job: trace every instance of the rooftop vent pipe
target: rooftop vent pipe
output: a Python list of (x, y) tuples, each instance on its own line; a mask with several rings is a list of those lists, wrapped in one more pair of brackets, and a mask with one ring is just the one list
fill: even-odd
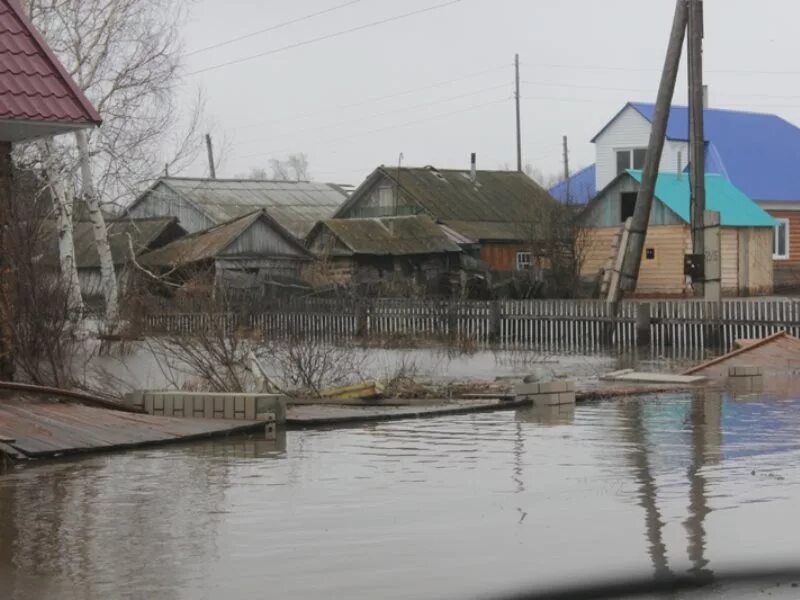
[(477, 180), (477, 162), (476, 153), (472, 152), (471, 155), (471, 160), (470, 179), (474, 185)]

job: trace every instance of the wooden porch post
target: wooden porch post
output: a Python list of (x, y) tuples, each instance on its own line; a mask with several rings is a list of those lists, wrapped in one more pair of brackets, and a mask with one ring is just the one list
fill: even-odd
[(11, 240), (10, 231), (13, 221), (13, 200), (11, 148), (11, 142), (0, 142), (0, 380), (9, 381), (14, 379), (15, 369), (13, 334), (11, 324), (14, 314), (14, 305), (15, 297), (14, 290), (13, 265), (9, 255), (9, 251)]

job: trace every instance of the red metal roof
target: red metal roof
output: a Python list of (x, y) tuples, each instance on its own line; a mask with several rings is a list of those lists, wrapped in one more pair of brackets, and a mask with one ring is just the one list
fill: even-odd
[(47, 122), (72, 125), (97, 124), (101, 122), (100, 116), (66, 71), (47, 44), (14, 0), (0, 0), (0, 120)]

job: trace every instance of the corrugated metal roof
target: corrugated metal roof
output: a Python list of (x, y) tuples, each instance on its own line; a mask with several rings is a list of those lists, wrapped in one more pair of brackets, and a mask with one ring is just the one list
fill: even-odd
[(445, 225), (465, 236), (474, 240), (507, 242), (534, 239), (539, 237), (542, 233), (541, 229), (538, 224), (527, 222), (485, 222), (463, 221), (444, 221)]
[(596, 165), (594, 164), (575, 173), (568, 179), (559, 183), (550, 189), (549, 192), (558, 202), (580, 205), (585, 205), (596, 196), (597, 192), (596, 187)]
[(60, 123), (75, 125), (100, 123), (100, 117), (81, 91), (77, 87), (41, 36), (36, 30), (14, 0), (0, 0), (0, 119)]
[(298, 239), (304, 238), (318, 221), (331, 218), (347, 197), (341, 187), (325, 183), (252, 180), (238, 180), (175, 178), (162, 178), (162, 182), (202, 210), (209, 218), (218, 223), (223, 223), (259, 210), (264, 210), (271, 217)]
[(460, 246), (438, 225), (429, 217), (422, 215), (406, 217), (351, 219), (333, 219), (322, 222), (309, 236), (312, 240), (323, 227), (327, 229), (345, 246), (354, 254), (390, 256), (449, 253), (461, 252)]
[[(175, 218), (152, 218), (148, 219), (123, 219), (107, 222), (108, 237), (115, 266), (126, 264), (130, 261), (130, 248), (132, 244), (137, 256), (147, 251), (158, 238), (170, 228), (175, 228), (177, 234), (183, 232)], [(98, 268), (100, 264), (95, 241), (92, 223), (84, 221), (80, 221), (73, 224), (73, 236), (77, 268)], [(58, 233), (57, 224), (53, 221), (47, 221), (45, 234), (47, 239), (45, 260), (50, 264), (58, 265)]]
[(181, 238), (163, 247), (147, 253), (140, 258), (141, 264), (150, 266), (165, 267), (176, 267), (214, 259), (222, 255), (230, 245), (259, 219), (266, 219), (271, 228), (283, 236), (287, 242), (297, 246), (300, 251), (305, 254), (307, 250), (264, 211), (258, 210), (247, 215), (196, 233)]
[(471, 221), (510, 222), (535, 220), (537, 211), (541, 203), (552, 203), (552, 197), (525, 174), (512, 171), (477, 171), (476, 184), (472, 182), (469, 171), (457, 170), (441, 170), (433, 168), (405, 168), (401, 169), (385, 168), (385, 174), (399, 183), (403, 190), (409, 193), (432, 217), (446, 221)]
[[(704, 111), (704, 122), (707, 160), (706, 171), (724, 175), (750, 198), (760, 201), (800, 201), (800, 174), (797, 169), (800, 159), (800, 129), (777, 115), (710, 108)], [(673, 106), (670, 111), (667, 133), (668, 140), (688, 141), (688, 108), (684, 106)], [(656, 105), (647, 103), (628, 103), (625, 108), (631, 107), (652, 123)]]
[[(740, 190), (722, 176), (708, 173), (705, 178), (707, 210), (720, 212), (722, 227), (774, 227), (775, 223), (774, 219)], [(690, 221), (690, 193), (689, 178), (684, 175), (679, 176), (675, 173), (660, 173), (657, 179), (655, 196), (688, 224)], [(629, 175), (641, 184), (642, 171), (628, 171)]]

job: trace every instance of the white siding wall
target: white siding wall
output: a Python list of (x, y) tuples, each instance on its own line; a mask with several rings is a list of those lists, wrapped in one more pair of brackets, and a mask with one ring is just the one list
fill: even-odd
[(210, 220), (191, 205), (187, 203), (161, 183), (150, 191), (144, 199), (129, 212), (129, 216), (133, 218), (177, 217), (180, 225), (190, 234), (202, 231), (217, 224)]
[[(597, 187), (598, 191), (606, 187), (617, 175), (616, 150), (640, 148), (648, 147), (651, 128), (651, 123), (632, 107), (628, 107), (608, 128), (596, 141), (597, 177)], [(677, 142), (668, 140), (665, 145), (660, 168), (661, 172), (676, 172), (678, 163), (678, 153), (682, 152), (682, 161), (684, 169), (688, 160), (688, 144), (684, 142)]]

